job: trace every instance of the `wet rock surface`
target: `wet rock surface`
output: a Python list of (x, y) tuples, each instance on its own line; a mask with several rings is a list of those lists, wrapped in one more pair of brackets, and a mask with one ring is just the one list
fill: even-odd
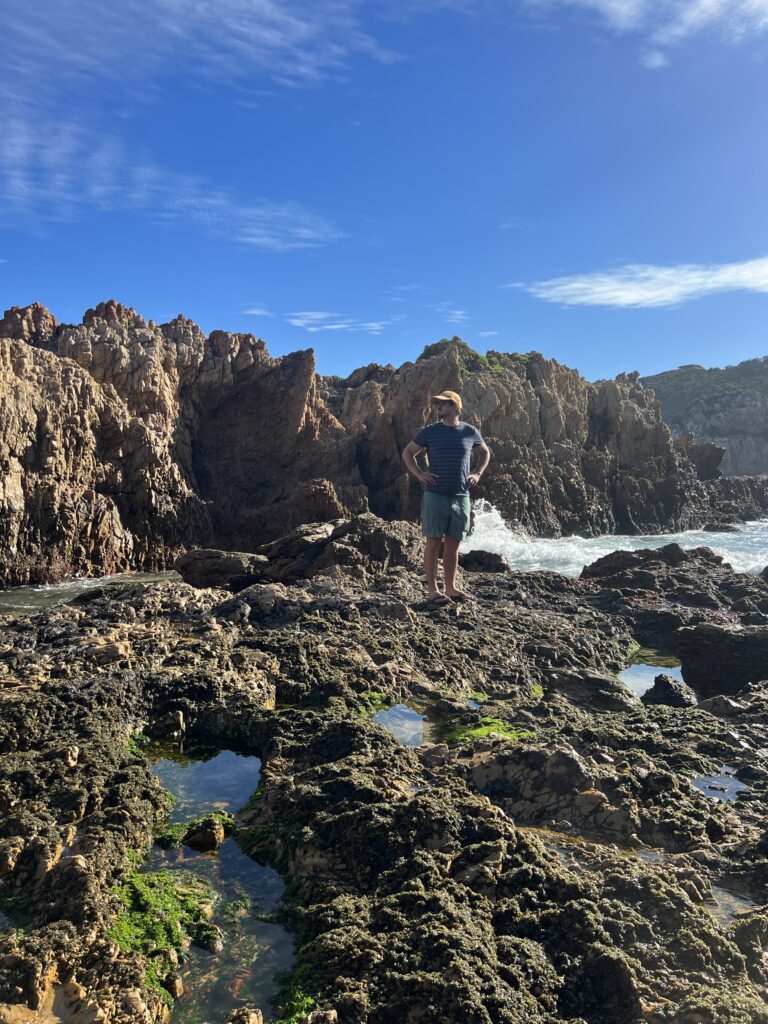
[[(744, 628), (768, 593), (766, 581), (736, 574), (704, 549), (682, 556), (669, 548), (611, 561), (575, 581), (553, 573), (471, 572), (474, 603), (428, 609), (417, 573), (392, 550), (413, 557), (409, 544), (369, 520), (364, 526), (334, 524), (307, 559), (306, 535), (275, 546), (266, 563), (295, 567), (281, 579), (254, 583), (237, 592), (171, 581), (103, 587), (75, 603), (0, 623), (0, 904), (13, 926), (0, 934), (0, 1014), (42, 1006), (65, 986), (78, 993), (73, 1020), (157, 1021), (164, 1019), (175, 976), (149, 986), (147, 954), (118, 948), (111, 931), (118, 909), (115, 891), (164, 821), (165, 798), (132, 736), (183, 737), (261, 757), (262, 781), (234, 831), (246, 852), (274, 864), (290, 884), (283, 912), (298, 938), (297, 975), (306, 998), (299, 1019), (345, 1024), (538, 1022), (759, 1024), (768, 1021), (768, 972), (764, 957), (768, 892), (768, 680), (755, 680), (717, 704), (680, 707), (643, 703), (616, 679), (640, 633), (664, 636), (673, 649), (679, 633), (703, 623)], [(436, 733), (428, 745), (408, 749), (372, 720), (374, 708), (411, 700), (427, 710)], [(715, 915), (713, 897), (720, 886), (736, 890), (756, 904), (727, 920)], [(197, 822), (203, 844), (219, 842), (219, 821)], [(358, 554), (318, 566), (330, 543)], [(700, 784), (720, 777), (729, 766), (720, 794)], [(252, 1021), (258, 1009), (243, 1005), (236, 1021)]]
[(691, 707), (697, 704), (696, 694), (692, 689), (669, 675), (662, 673), (654, 679), (654, 684), (641, 698), (642, 702), (647, 705), (660, 704), (675, 707)]

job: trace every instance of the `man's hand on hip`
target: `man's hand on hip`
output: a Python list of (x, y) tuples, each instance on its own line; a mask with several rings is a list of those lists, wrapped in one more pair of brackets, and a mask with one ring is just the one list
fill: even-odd
[(467, 483), (470, 488), (475, 487), (479, 482), (482, 476), (478, 473), (471, 473), (467, 478)]
[(422, 484), (428, 486), (436, 486), (439, 477), (435, 474), (426, 472), (420, 475), (419, 479)]

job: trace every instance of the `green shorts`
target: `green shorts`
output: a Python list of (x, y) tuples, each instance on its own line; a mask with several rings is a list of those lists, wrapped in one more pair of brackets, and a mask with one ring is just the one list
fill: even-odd
[(423, 536), (429, 538), (441, 538), (445, 536), (462, 541), (468, 532), (470, 520), (470, 495), (445, 495), (430, 491), (424, 491), (421, 508), (422, 530)]

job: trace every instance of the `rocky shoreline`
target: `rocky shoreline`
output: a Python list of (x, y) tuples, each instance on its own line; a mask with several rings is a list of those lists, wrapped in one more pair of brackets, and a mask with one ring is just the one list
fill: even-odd
[(635, 372), (590, 384), (576, 371), (536, 353), (477, 353), (457, 337), (427, 346), (417, 360), (398, 367), (368, 365), (343, 378), (318, 375), (311, 349), (273, 359), (261, 338), (222, 331), (204, 332), (186, 316), (158, 325), (112, 299), (86, 311), (81, 324), (60, 324), (40, 304), (9, 309), (0, 321), (0, 584), (5, 586), (132, 570), (168, 569), (178, 554), (196, 545), (253, 551), (300, 524), (341, 519), (369, 511), (389, 520), (415, 520), (421, 491), (402, 469), (401, 451), (431, 416), (430, 395), (445, 388), (462, 393), (465, 417), (480, 429), (494, 455), (476, 495), (488, 499), (508, 523), (539, 536), (661, 533), (760, 518), (768, 509), (768, 478), (718, 478), (724, 448), (673, 441), (652, 390), (644, 389)]
[[(364, 517), (305, 527), (249, 556), (194, 555), (179, 564), (196, 582), (109, 585), (30, 617), (0, 620), (0, 905), (10, 924), (0, 934), (0, 1020), (163, 1021), (178, 983), (171, 951), (123, 949), (116, 937), (122, 887), (167, 817), (167, 803), (136, 738), (141, 736), (209, 743), (262, 758), (261, 784), (235, 829), (244, 850), (276, 866), (288, 884), (283, 913), (298, 940), (296, 966), (281, 1005), (283, 1020), (330, 1024), (587, 1022), (591, 1024), (757, 1024), (768, 1021), (768, 889), (768, 686), (762, 653), (768, 637), (768, 580), (735, 573), (708, 549), (619, 552), (595, 562), (576, 581), (553, 573), (519, 573), (488, 557), (464, 568), (477, 603), (426, 609), (417, 570), (419, 543), (413, 526)], [(638, 643), (680, 656), (685, 684), (662, 678), (642, 700), (617, 678)], [(410, 750), (372, 719), (375, 707), (413, 702), (436, 722), (433, 740)], [(724, 768), (744, 786), (732, 800), (713, 788)], [(744, 898), (737, 913), (720, 914), (717, 900), (730, 889)], [(237, 1020), (258, 1020), (255, 1007), (243, 1007)]]

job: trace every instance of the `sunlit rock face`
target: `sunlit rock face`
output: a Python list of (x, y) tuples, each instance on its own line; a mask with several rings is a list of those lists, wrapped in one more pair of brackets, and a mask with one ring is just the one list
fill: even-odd
[(673, 448), (668, 430), (661, 421), (657, 404), (632, 374), (591, 385), (574, 370), (534, 353), (525, 356), (491, 353), (482, 358), (456, 339), (429, 347), (418, 361), (399, 368), (367, 367), (344, 381), (326, 381), (331, 402), (339, 407), (339, 419), (357, 440), (359, 462), (372, 510), (381, 516), (406, 518), (416, 512), (420, 491), (402, 473), (398, 453), (430, 417), (429, 396), (447, 388), (463, 393), (465, 419), (477, 425), (492, 448), (494, 457), (479, 494), (490, 499), (509, 521), (538, 534), (622, 532), (642, 532), (689, 525), (707, 500), (690, 461)]
[(655, 401), (632, 374), (590, 385), (575, 371), (537, 354), (479, 356), (457, 338), (428, 347), (417, 361), (395, 368), (370, 365), (345, 378), (318, 376), (311, 350), (273, 359), (255, 336), (216, 331), (207, 336), (185, 316), (159, 326), (113, 300), (87, 310), (80, 325), (60, 325), (41, 305), (10, 309), (0, 323), (0, 582), (7, 585), (71, 575), (168, 566), (181, 551), (196, 545), (249, 552), (303, 523), (333, 521), (370, 510), (387, 519), (413, 519), (417, 514), (421, 490), (405, 473), (399, 455), (420, 427), (431, 419), (430, 396), (447, 387), (463, 393), (465, 418), (480, 428), (494, 455), (477, 495), (491, 499), (507, 520), (537, 534), (639, 532), (686, 528), (726, 516), (755, 515), (766, 506), (766, 485), (731, 485), (726, 505), (716, 483), (702, 483), (685, 451), (674, 448)]
[(347, 510), (363, 510), (366, 502), (356, 466), (354, 442), (318, 397), (312, 352), (299, 353), (274, 361), (254, 337), (213, 332), (209, 337), (183, 316), (161, 327), (113, 301), (87, 311), (80, 326), (58, 325), (40, 305), (10, 311), (0, 323), (0, 512), (0, 580), (7, 584), (80, 573), (112, 572), (131, 567), (151, 569), (169, 564), (178, 553), (192, 544), (216, 543), (229, 548), (264, 542), (298, 523), (339, 517)]

